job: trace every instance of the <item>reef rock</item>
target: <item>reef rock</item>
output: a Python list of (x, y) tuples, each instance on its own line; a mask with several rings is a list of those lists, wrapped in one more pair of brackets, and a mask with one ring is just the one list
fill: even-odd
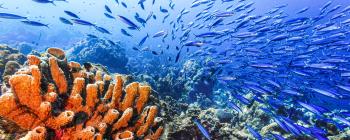
[(126, 57), (125, 50), (120, 46), (119, 45), (109, 41), (103, 39), (90, 37), (85, 40), (78, 43), (66, 52), (69, 57), (69, 60), (74, 61), (81, 63), (89, 62), (96, 63), (103, 65), (107, 67), (108, 67), (109, 71), (117, 73), (127, 73), (126, 65), (128, 62), (128, 58)]
[(7, 80), (8, 82), (9, 75), (11, 75), (19, 69), (26, 59), (24, 55), (20, 53), (19, 52), (18, 50), (10, 47), (6, 45), (0, 45), (0, 76), (2, 76), (0, 79), (0, 81), (4, 81), (5, 82), (0, 82), (0, 86), (1, 90), (0, 89), (0, 94), (2, 94), (6, 87), (9, 86)]
[(25, 55), (27, 55), (32, 52), (32, 51), (34, 48), (34, 46), (33, 45), (28, 43), (23, 42), (18, 44), (17, 43), (16, 47), (19, 51), (21, 53)]
[[(198, 102), (201, 106), (205, 106), (209, 107), (213, 102), (209, 99), (212, 99), (212, 95), (215, 84), (214, 85), (214, 80), (210, 78), (212, 73), (211, 70), (205, 69), (197, 62), (193, 60), (187, 60), (180, 69), (171, 69), (164, 75), (152, 76), (144, 75), (140, 75), (136, 78), (143, 80), (145, 80), (153, 86), (155, 90), (159, 92), (161, 97), (170, 96), (175, 99), (182, 102), (189, 103)], [(155, 73), (161, 74), (161, 71), (152, 71)], [(162, 69), (168, 69), (166, 68), (159, 68)]]
[[(256, 127), (261, 128), (270, 124), (271, 122), (269, 121), (270, 117), (262, 112), (259, 108), (262, 105), (255, 103), (250, 106), (242, 107), (243, 113), (238, 113), (230, 109), (215, 108), (214, 106), (206, 109), (202, 109), (198, 103), (193, 103), (188, 106), (188, 109), (179, 114), (174, 115), (172, 121), (168, 121), (164, 134), (167, 139), (173, 140), (202, 139), (206, 139), (194, 123), (193, 119), (198, 119), (205, 129), (209, 132), (212, 139), (228, 139), (232, 140), (249, 139), (254, 139), (246, 129), (245, 126), (247, 124), (260, 124)], [(282, 130), (278, 129), (267, 129), (271, 132), (277, 133)]]
[(26, 58), (23, 54), (19, 53), (20, 52), (16, 49), (10, 47), (6, 45), (0, 45), (0, 74), (2, 75), (3, 71), (4, 73), (6, 63), (9, 61), (15, 61), (19, 63), (19, 64), (23, 64), (26, 59)]
[(70, 139), (98, 139), (96, 140), (109, 139), (123, 140), (130, 139), (158, 139), (161, 135), (163, 131), (163, 119), (157, 116), (158, 110), (157, 106), (148, 104), (149, 97), (151, 93), (151, 87), (135, 82), (133, 82), (124, 87), (124, 83), (123, 76), (119, 75), (111, 76), (99, 70), (92, 72), (90, 67), (86, 67), (82, 68), (80, 64), (76, 62), (68, 62), (65, 54), (62, 50), (55, 48), (48, 48), (47, 53), (40, 57), (33, 55), (28, 55), (27, 65), (11, 76), (9, 80), (10, 86), (6, 93), (0, 96), (0, 116), (6, 121), (16, 124), (19, 128), (29, 132), (21, 139), (28, 140), (61, 139), (61, 140)]

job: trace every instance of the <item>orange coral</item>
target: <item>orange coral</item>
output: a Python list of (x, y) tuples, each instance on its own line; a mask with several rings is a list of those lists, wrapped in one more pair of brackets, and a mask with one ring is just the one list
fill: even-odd
[(52, 77), (52, 79), (53, 79), (55, 83), (58, 88), (59, 93), (62, 94), (66, 93), (67, 92), (68, 84), (65, 78), (64, 72), (62, 70), (58, 65), (57, 58), (53, 57), (50, 57), (49, 60), (50, 69)]
[(28, 132), (28, 134), (24, 137), (19, 140), (45, 140), (46, 138), (47, 132), (45, 127), (39, 127), (41, 126), (34, 128), (32, 131)]
[(136, 132), (136, 135), (139, 136), (143, 135), (150, 127), (152, 123), (153, 124), (155, 116), (156, 116), (158, 110), (156, 106), (152, 106), (150, 107), (146, 107), (137, 123), (140, 124), (142, 124)]
[(38, 65), (42, 62), (41, 61), (37, 56), (32, 55), (28, 55), (27, 57), (28, 61), (27, 59), (29, 65), (33, 65), (40, 66)]
[(61, 60), (64, 60), (65, 58), (65, 53), (62, 49), (56, 48), (48, 48), (47, 53)]
[[(0, 116), (5, 119), (15, 123), (21, 128), (30, 132), (22, 139), (31, 140), (38, 140), (56, 137), (51, 135), (46, 131), (63, 132), (59, 136), (62, 140), (69, 139), (95, 139), (99, 140), (106, 139), (113, 139), (128, 140), (141, 138), (148, 139), (159, 139), (163, 131), (161, 118), (157, 117), (158, 108), (155, 106), (146, 106), (151, 92), (151, 87), (134, 82), (129, 84), (123, 89), (124, 84), (123, 75), (117, 75), (113, 78), (109, 75), (102, 71), (95, 72), (81, 68), (81, 64), (74, 62), (67, 62), (66, 56), (62, 50), (55, 48), (50, 48), (47, 52), (48, 59), (43, 59), (33, 55), (28, 56), (28, 65), (11, 77), (9, 81), (11, 88), (4, 94), (0, 96)], [(48, 67), (44, 65), (49, 63)]]
[(118, 133), (115, 139), (116, 140), (133, 140), (134, 138), (134, 134), (130, 131), (126, 131)]
[(150, 95), (151, 87), (149, 86), (140, 86), (139, 89), (139, 95), (138, 99), (136, 103), (136, 107), (138, 114), (140, 114), (142, 110), (142, 109), (144, 106), (148, 101)]

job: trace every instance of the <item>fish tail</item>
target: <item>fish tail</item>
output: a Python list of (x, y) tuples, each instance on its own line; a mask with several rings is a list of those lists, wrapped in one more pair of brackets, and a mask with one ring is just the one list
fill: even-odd
[(197, 35), (193, 33), (193, 35), (196, 37), (194, 38), (198, 38), (198, 35)]
[(51, 4), (55, 6), (57, 5), (53, 2), (55, 1), (52, 1)]

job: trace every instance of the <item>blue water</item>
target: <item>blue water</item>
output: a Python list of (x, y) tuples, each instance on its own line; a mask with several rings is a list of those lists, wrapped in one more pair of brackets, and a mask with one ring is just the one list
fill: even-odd
[[(52, 4), (37, 3), (31, 0), (12, 1), (6, 0), (0, 0), (1, 8), (0, 13), (9, 13), (24, 16), (33, 21), (37, 21), (48, 25), (48, 27), (37, 27), (24, 24), (17, 20), (0, 18), (0, 42), (14, 46), (24, 42), (34, 45), (34, 50), (43, 51), (49, 47), (57, 47), (69, 50), (82, 40), (86, 40), (87, 34), (92, 34), (101, 39), (113, 41), (123, 48), (128, 59), (128, 70), (114, 71), (128, 74), (137, 75), (144, 74), (153, 77), (147, 80), (155, 87), (160, 78), (169, 77), (171, 85), (161, 85), (160, 88), (167, 89), (162, 96), (171, 96), (180, 101), (189, 103), (198, 102), (204, 108), (213, 107), (226, 108), (231, 102), (244, 106), (242, 99), (236, 96), (249, 96), (249, 102), (257, 102), (265, 105), (268, 114), (285, 122), (293, 122), (283, 118), (292, 118), (296, 120), (307, 120), (309, 116), (293, 117), (293, 111), (312, 112), (316, 118), (335, 125), (342, 132), (349, 130), (350, 89), (349, 76), (345, 75), (350, 73), (350, 59), (349, 55), (350, 43), (350, 23), (343, 23), (350, 18), (350, 10), (340, 13), (343, 9), (350, 5), (349, 0), (333, 0), (322, 14), (320, 10), (329, 0), (236, 0), (225, 2), (218, 0), (207, 0), (214, 5), (208, 9), (207, 16), (203, 10), (208, 8), (208, 4), (203, 4), (197, 7), (191, 8), (192, 1), (184, 0), (156, 0), (153, 6), (151, 0), (144, 1), (144, 11), (136, 0), (118, 0), (127, 4), (128, 9), (112, 0), (76, 0), (56, 1)], [(63, 24), (58, 17), (72, 18), (65, 14), (65, 10), (72, 11), (82, 19), (108, 30), (112, 34), (104, 34), (92, 27), (75, 24), (71, 25)], [(222, 17), (223, 23), (210, 27), (218, 18), (214, 14), (227, 11), (227, 7), (232, 6), (229, 11), (242, 4), (253, 2), (251, 7), (241, 10), (236, 10), (232, 16)], [(123, 16), (140, 26), (140, 30), (129, 30), (127, 25), (117, 18), (117, 14)], [(151, 12), (156, 15), (156, 19), (151, 17), (144, 27), (133, 18), (137, 12), (144, 20)], [(197, 36), (207, 32), (217, 32), (221, 34), (211, 38), (202, 38)], [(315, 137), (327, 134), (317, 134), (304, 130), (296, 125), (295, 127), (305, 135)], [(105, 4), (110, 8), (115, 19), (105, 17)], [(168, 36), (156, 38), (151, 36), (160, 31), (166, 31)], [(184, 46), (189, 41), (201, 41), (200, 46)], [(150, 36), (142, 46), (137, 46), (146, 33)], [(288, 110), (289, 116), (278, 114), (277, 109)], [(188, 14), (183, 15), (179, 23), (177, 19), (182, 10), (188, 10)], [(189, 30), (189, 38), (181, 41), (180, 36)], [(187, 68), (185, 64), (192, 61), (199, 65)], [(242, 33), (252, 33), (251, 37), (236, 37)], [(124, 29), (133, 36), (126, 36), (121, 33), (120, 29)], [(296, 18), (308, 18), (300, 22), (288, 21)], [(237, 29), (237, 25), (246, 19), (248, 23)], [(201, 103), (205, 97), (210, 99), (212, 104)], [(267, 21), (260, 23), (256, 22), (263, 17), (269, 17)], [(268, 32), (257, 31), (265, 27), (272, 27)], [(291, 31), (294, 27), (308, 26), (301, 30)], [(308, 10), (300, 14), (295, 13), (308, 6)], [(339, 9), (329, 13), (326, 12), (339, 5)], [(340, 18), (330, 19), (337, 14), (343, 14)], [(203, 18), (195, 20), (201, 11)], [(167, 13), (161, 12), (160, 7), (167, 9)], [(293, 37), (299, 37), (297, 41), (289, 41)], [(289, 133), (297, 135), (289, 126)], [(174, 9), (169, 8), (169, 4), (175, 4)], [(236, 19), (244, 14), (248, 15), (241, 19)], [(183, 84), (186, 80), (195, 82)], [(163, 17), (169, 16), (163, 23)], [(189, 95), (180, 95), (182, 91)], [(333, 119), (338, 116), (345, 119)], [(254, 9), (251, 13), (246, 12), (250, 9)], [(275, 16), (286, 16), (279, 19)], [(87, 40), (91, 42), (99, 42), (95, 40)], [(178, 52), (180, 56), (176, 62)], [(188, 92), (184, 88), (191, 88)], [(274, 13), (268, 12), (275, 9)], [(315, 19), (320, 16), (320, 21)], [(109, 60), (113, 62), (118, 60)]]
[[(94, 1), (82, 0), (78, 0), (66, 2), (57, 2), (56, 6), (49, 4), (44, 4), (36, 3), (30, 0), (22, 0), (22, 2), (2, 0), (1, 2), (6, 9), (0, 9), (3, 12), (8, 12), (26, 16), (33, 20), (41, 21), (50, 25), (50, 29), (26, 26), (15, 20), (7, 20), (1, 19), (0, 36), (1, 42), (8, 43), (15, 43), (25, 41), (30, 42), (34, 40), (42, 45), (58, 46), (57, 47), (70, 45), (80, 39), (84, 38), (85, 34), (90, 33), (98, 34), (99, 36), (109, 38), (115, 40), (122, 40), (126, 43), (135, 39), (140, 40), (147, 33), (153, 34), (152, 33), (169, 28), (168, 24), (162, 24), (162, 19), (166, 14), (159, 13), (159, 6), (162, 5), (166, 6), (169, 2), (166, 0), (162, 1), (160, 0), (156, 2), (154, 6), (151, 6), (151, 1), (145, 3), (146, 10), (142, 10), (137, 4), (137, 1), (125, 2), (128, 4), (128, 8), (123, 8), (120, 4), (119, 6), (112, 0)], [(277, 5), (288, 4), (288, 7), (283, 9), (284, 12), (293, 16), (295, 11), (304, 8), (305, 6), (309, 6), (310, 10), (301, 15), (308, 16), (313, 16), (319, 14), (319, 8), (328, 0), (304, 0), (300, 3), (294, 0), (262, 0), (260, 1), (254, 0), (255, 3), (253, 7), (257, 9), (251, 14), (261, 15)], [(120, 29), (126, 27), (124, 24), (117, 20), (108, 19), (103, 15), (104, 7), (106, 4), (110, 6), (115, 15), (118, 14), (132, 18), (137, 11), (141, 16), (145, 18), (151, 10), (157, 15), (158, 20), (151, 20), (151, 21), (146, 28), (142, 28), (142, 32), (135, 32), (133, 38), (123, 37), (120, 33)], [(63, 10), (69, 10), (77, 13), (81, 18), (92, 22), (109, 29), (114, 35), (103, 35), (91, 28), (78, 26), (67, 26), (61, 23), (58, 18), (59, 16), (68, 17), (64, 14)], [(171, 10), (168, 22), (175, 18), (184, 7), (193, 13), (183, 17), (184, 24), (186, 24), (192, 21), (194, 15), (201, 11), (204, 8), (198, 7), (190, 10), (191, 2), (183, 0), (172, 1), (175, 3), (175, 10)], [(231, 4), (227, 3), (222, 4), (218, 1), (216, 5), (212, 10), (215, 10), (226, 7)], [(332, 6), (339, 4), (345, 7), (348, 2), (345, 0), (334, 0)], [(150, 40), (144, 45), (156, 46), (165, 44), (154, 43), (158, 41)], [(135, 44), (127, 44), (131, 46)], [(236, 1), (231, 3), (238, 3)], [(40, 34), (43, 36), (40, 38)], [(234, 15), (238, 16), (239, 14)]]

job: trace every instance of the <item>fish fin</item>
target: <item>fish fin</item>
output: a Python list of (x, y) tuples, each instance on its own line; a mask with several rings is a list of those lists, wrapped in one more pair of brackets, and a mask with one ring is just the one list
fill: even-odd
[(52, 1), (51, 4), (55, 6), (57, 5), (53, 2), (55, 1)]

